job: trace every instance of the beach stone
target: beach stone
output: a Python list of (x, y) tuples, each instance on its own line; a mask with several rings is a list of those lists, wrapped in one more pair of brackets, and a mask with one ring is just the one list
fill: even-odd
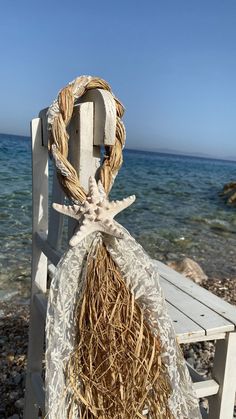
[(236, 182), (234, 181), (232, 181), (224, 185), (223, 190), (224, 191), (221, 191), (220, 195), (226, 195), (227, 197), (227, 202), (231, 204), (232, 204), (236, 203)]
[(15, 403), (15, 407), (20, 410), (22, 410), (24, 407), (24, 398), (22, 398), (18, 399)]
[(191, 259), (186, 257), (182, 260), (176, 261), (169, 261), (168, 260), (167, 265), (173, 269), (189, 278), (198, 284), (201, 284), (208, 279), (207, 275), (204, 272), (198, 263)]
[(18, 373), (14, 376), (14, 380), (13, 378), (15, 384), (17, 385), (21, 382), (22, 378), (22, 375), (19, 373)]

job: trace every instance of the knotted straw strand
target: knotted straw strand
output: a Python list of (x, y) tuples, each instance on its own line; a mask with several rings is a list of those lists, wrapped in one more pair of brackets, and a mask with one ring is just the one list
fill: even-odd
[(114, 146), (105, 146), (105, 155), (99, 173), (99, 177), (107, 194), (110, 191), (113, 181), (123, 162), (122, 150), (125, 142), (125, 130), (124, 125), (121, 119), (124, 113), (124, 107), (112, 92), (110, 87), (107, 82), (97, 77), (86, 76), (82, 76), (77, 78), (60, 91), (57, 98), (48, 110), (49, 142), (49, 150), (54, 160), (57, 170), (58, 178), (61, 186), (68, 198), (76, 202), (78, 201), (83, 202), (86, 198), (86, 192), (81, 185), (77, 173), (75, 169), (68, 160), (68, 146), (69, 136), (67, 128), (72, 116), (75, 102), (79, 98), (89, 90), (97, 88), (107, 90), (112, 94), (115, 101), (116, 109), (116, 128), (115, 141)]

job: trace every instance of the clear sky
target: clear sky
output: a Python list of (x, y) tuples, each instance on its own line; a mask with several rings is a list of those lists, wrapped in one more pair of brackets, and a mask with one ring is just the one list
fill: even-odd
[(236, 157), (236, 0), (96, 0), (40, 0), (0, 0), (0, 132), (29, 135), (29, 121), (43, 108), (51, 104), (59, 89), (79, 75), (88, 74), (102, 77), (110, 83), (115, 94), (119, 97), (126, 107), (127, 146), (131, 148), (176, 150), (189, 153), (204, 153), (219, 157)]

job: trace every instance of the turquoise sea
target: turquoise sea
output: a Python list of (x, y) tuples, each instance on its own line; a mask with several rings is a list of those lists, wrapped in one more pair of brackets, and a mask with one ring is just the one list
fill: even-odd
[[(177, 259), (187, 256), (198, 261), (210, 277), (225, 278), (236, 277), (236, 207), (228, 206), (218, 194), (225, 183), (236, 179), (236, 162), (127, 150), (124, 153), (124, 164), (115, 182), (112, 192), (112, 197), (118, 199), (135, 193), (137, 201), (117, 218), (143, 246), (150, 255), (163, 261)], [(16, 294), (24, 299), (28, 297), (30, 284), (31, 234), (31, 146), (29, 138), (0, 134), (0, 238), (1, 242), (0, 263), (0, 299), (5, 299)]]

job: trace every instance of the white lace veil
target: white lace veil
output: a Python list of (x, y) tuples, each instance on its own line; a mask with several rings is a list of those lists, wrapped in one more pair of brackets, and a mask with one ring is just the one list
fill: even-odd
[[(164, 297), (159, 282), (159, 275), (155, 264), (130, 234), (124, 229), (125, 239), (117, 239), (107, 235), (103, 235), (103, 241), (120, 270), (126, 283), (139, 305), (143, 308), (146, 319), (150, 326), (153, 334), (160, 337), (165, 351), (162, 355), (171, 383), (172, 392), (169, 398), (169, 408), (174, 417), (180, 419), (196, 419), (201, 418), (197, 399), (194, 394), (189, 373), (180, 349), (177, 344), (172, 323), (168, 315)], [(46, 410), (48, 419), (67, 419), (66, 408), (67, 400), (64, 376), (64, 368), (73, 349), (75, 337), (75, 323), (74, 319), (75, 305), (81, 297), (86, 276), (86, 263), (88, 255), (93, 252), (101, 238), (100, 232), (88, 236), (76, 246), (68, 250), (59, 262), (51, 285), (48, 305), (46, 329)], [(76, 419), (80, 417), (78, 406), (74, 406), (71, 413), (71, 419)]]

